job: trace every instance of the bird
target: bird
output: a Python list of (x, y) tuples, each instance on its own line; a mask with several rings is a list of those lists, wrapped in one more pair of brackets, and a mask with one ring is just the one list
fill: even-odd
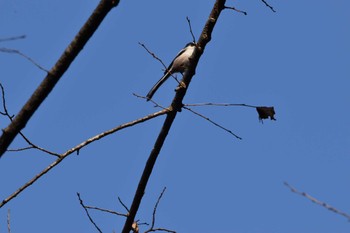
[(196, 46), (196, 43), (192, 42), (190, 42), (179, 52), (165, 71), (163, 76), (151, 89), (148, 93), (146, 97), (148, 102), (150, 100), (161, 85), (172, 75), (176, 73), (180, 73), (183, 74), (187, 69), (189, 65), (190, 61), (189, 59), (193, 53), (194, 50)]

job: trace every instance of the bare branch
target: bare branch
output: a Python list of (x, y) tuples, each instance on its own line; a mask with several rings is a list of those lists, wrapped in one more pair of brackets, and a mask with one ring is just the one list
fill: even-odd
[(229, 133), (235, 137), (236, 138), (242, 140), (242, 138), (237, 135), (230, 130), (222, 126), (201, 114), (197, 112), (196, 112), (191, 109), (187, 107), (182, 107), (185, 109), (206, 120), (218, 127)]
[(192, 29), (191, 23), (189, 18), (187, 15), (186, 19), (188, 23), (190, 32), (192, 37), (193, 43), (196, 43), (196, 40), (194, 35)]
[(274, 12), (276, 12), (273, 7), (266, 2), (266, 0), (261, 0), (264, 4)]
[(166, 189), (166, 187), (164, 187), (160, 195), (157, 200), (156, 204), (155, 204), (152, 216), (152, 222), (150, 228), (143, 233), (145, 233), (159, 231), (170, 232), (177, 233), (174, 231), (163, 228), (154, 228), (156, 216), (156, 211), (158, 207), (158, 205)]
[(239, 13), (241, 13), (245, 15), (247, 15), (247, 12), (239, 10), (234, 7), (231, 7), (225, 6), (225, 9), (230, 9), (235, 11)]
[(243, 104), (239, 104), (221, 103), (199, 103), (197, 104), (186, 104), (183, 106), (226, 106), (238, 106), (254, 108), (257, 110), (259, 119), (260, 122), (263, 123), (263, 120), (266, 119), (270, 118), (270, 120), (276, 120), (274, 116), (275, 114), (275, 112), (274, 107), (258, 106)]
[(85, 212), (88, 217), (90, 221), (100, 233), (102, 233), (102, 231), (101, 230), (93, 220), (90, 215), (88, 211), (88, 210), (85, 205), (84, 205), (79, 193), (77, 193), (78, 198), (80, 202), (80, 205), (84, 208)]
[(161, 115), (167, 114), (170, 110), (168, 109), (164, 109), (162, 110), (148, 115), (144, 117), (118, 126), (112, 129), (99, 134), (81, 143), (65, 152), (65, 153), (61, 154), (59, 158), (39, 173), (29, 181), (5, 199), (0, 203), (0, 208), (4, 206), (7, 203), (14, 198), (23, 191), (34, 183), (41, 177), (47, 173), (49, 171), (56, 166), (71, 154), (78, 151), (84, 147), (95, 141), (99, 140), (109, 135), (121, 130), (132, 126), (143, 122), (154, 118)]
[(147, 232), (152, 232), (161, 231), (165, 232), (176, 233), (176, 231), (171, 230), (163, 228), (155, 228)]
[(29, 61), (34, 65), (41, 70), (46, 72), (46, 73), (50, 72), (48, 70), (44, 68), (36, 62), (33, 59), (19, 51), (19, 50), (4, 48), (0, 48), (0, 52), (16, 54), (23, 57)]
[(10, 220), (10, 209), (8, 209), (7, 218), (7, 223), (8, 233), (11, 233)]
[(62, 156), (61, 155), (57, 153), (49, 151), (49, 150), (43, 148), (38, 146), (33, 143), (21, 132), (19, 132), (19, 133), (26, 142), (35, 149), (39, 150), (45, 153), (58, 157)]
[(159, 116), (167, 114), (167, 113), (171, 111), (167, 108), (151, 114), (133, 121), (120, 125), (114, 128), (99, 134), (83, 142), (67, 151), (63, 154), (62, 153), (61, 157), (65, 157), (70, 154), (76, 151), (77, 151), (93, 142), (101, 139), (109, 135), (126, 128), (136, 125)]
[(7, 108), (6, 104), (5, 91), (3, 86), (0, 82), (0, 86), (2, 95), (2, 103), (4, 112), (1, 112), (0, 110), (1, 115), (7, 116), (11, 121), (13, 117), (13, 115), (11, 116), (8, 111)]
[(21, 148), (13, 149), (8, 149), (7, 152), (19, 152), (27, 150), (34, 149), (34, 147), (33, 146), (30, 146)]
[(341, 211), (334, 207), (324, 202), (320, 201), (319, 200), (304, 192), (301, 192), (296, 189), (286, 182), (284, 182), (284, 185), (288, 187), (292, 192), (300, 195), (308, 199), (314, 203), (323, 207), (329, 210), (346, 218), (347, 218), (348, 221), (350, 221), (350, 215), (342, 211)]
[(162, 60), (146, 47), (146, 45), (140, 42), (138, 42), (140, 46), (142, 46), (147, 52), (148, 53), (155, 59), (159, 61), (163, 66), (166, 71), (167, 69), (167, 67)]
[(118, 200), (123, 207), (124, 207), (127, 212), (128, 213), (129, 213), (129, 209), (128, 208), (122, 201), (120, 197), (118, 197)]
[(147, 100), (155, 105), (154, 107), (159, 107), (163, 109), (167, 109), (166, 108), (162, 106), (153, 100), (148, 98), (144, 96), (139, 95), (135, 93), (133, 93), (133, 95), (139, 98), (141, 98)]
[(206, 46), (210, 41), (212, 32), (225, 5), (226, 0), (216, 0), (197, 43), (193, 53), (189, 59), (191, 63), (183, 76), (181, 83), (187, 88), (178, 88), (172, 102), (170, 107), (171, 111), (169, 111), (158, 136), (151, 151), (142, 174), (131, 205), (129, 215), (125, 222), (121, 233), (128, 233), (131, 231), (133, 223), (141, 202), (148, 182), (161, 149), (168, 134), (175, 118), (176, 118), (177, 112), (181, 111), (183, 106), (182, 101), (188, 89), (198, 63), (204, 51)]
[(244, 107), (257, 108), (258, 106), (251, 105), (245, 104), (241, 104), (225, 103), (211, 103), (207, 102), (209, 103), (204, 103), (188, 104), (184, 104), (184, 106), (240, 106)]
[[(51, 155), (58, 157), (60, 156), (59, 154), (49, 151), (43, 148), (38, 146), (33, 143), (21, 132), (18, 133), (22, 136), (22, 138), (31, 146), (17, 149), (7, 150), (13, 152), (17, 152), (26, 150), (31, 149), (36, 149)], [(1, 114), (8, 117), (11, 122), (13, 119), (13, 115), (10, 115), (7, 108), (6, 103), (5, 93), (3, 85), (0, 82), (0, 86), (2, 94), (2, 101), (3, 105), (4, 113), (1, 112)]]
[(115, 7), (119, 4), (119, 0), (101, 0), (96, 8), (84, 25), (77, 34), (73, 40), (68, 46), (56, 63), (51, 69), (38, 87), (10, 124), (4, 129), (0, 139), (0, 158), (4, 153), (17, 135), (25, 126), (35, 112), (43, 102), (72, 63), (102, 22), (106, 15)]
[(84, 206), (88, 209), (92, 209), (97, 210), (104, 212), (105, 212), (116, 215), (121, 216), (127, 217), (127, 214), (120, 213), (115, 211), (101, 208), (97, 207), (89, 206)]
[[(163, 65), (164, 69), (165, 70), (169, 69), (168, 68), (162, 60), (146, 47), (145, 44), (144, 44), (140, 42), (139, 41), (139, 45), (143, 47), (147, 52), (148, 53), (155, 59), (157, 60)], [(174, 78), (175, 82), (176, 81), (179, 85), (180, 83), (177, 78), (175, 74), (171, 74), (172, 78)]]
[(20, 35), (22, 36), (17, 36), (5, 38), (0, 39), (0, 42), (11, 41), (15, 40), (24, 39), (26, 38), (26, 35)]
[(166, 187), (164, 187), (160, 195), (157, 200), (156, 204), (155, 204), (152, 216), (152, 221), (151, 228), (149, 229), (153, 229), (155, 224), (156, 211), (161, 198), (162, 198), (163, 195), (166, 189)]

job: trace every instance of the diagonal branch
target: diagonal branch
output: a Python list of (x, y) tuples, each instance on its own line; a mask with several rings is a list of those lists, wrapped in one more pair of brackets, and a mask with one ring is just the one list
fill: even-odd
[(101, 139), (109, 135), (121, 130), (135, 125), (162, 115), (166, 114), (170, 110), (168, 109), (164, 109), (162, 110), (157, 112), (127, 123), (121, 125), (92, 137), (87, 140), (68, 150), (64, 153), (60, 155), (58, 159), (56, 160), (30, 180), (9, 196), (0, 203), (0, 208), (4, 206), (7, 203), (14, 198), (23, 191), (34, 183), (40, 178), (60, 163), (67, 157), (71, 154), (75, 152), (79, 153), (79, 150), (93, 142)]
[(222, 126), (205, 116), (187, 107), (184, 107), (184, 109), (185, 109), (204, 119), (208, 121), (214, 125), (220, 128), (234, 136), (236, 138), (242, 140), (242, 138), (236, 134), (234, 133), (230, 130)]
[(276, 13), (276, 12), (272, 6), (268, 3), (267, 4), (266, 0), (261, 0), (267, 7), (271, 9), (272, 12)]
[(26, 38), (26, 35), (22, 35), (20, 36), (14, 36), (6, 38), (2, 38), (1, 37), (0, 42), (11, 41), (15, 40), (24, 39)]
[(78, 198), (81, 206), (82, 206), (85, 211), (85, 212), (88, 217), (90, 221), (100, 233), (102, 233), (102, 231), (101, 230), (93, 220), (88, 211), (88, 208), (84, 205), (83, 201), (80, 196), (80, 193), (77, 193)]
[(182, 105), (183, 107), (182, 101), (186, 93), (192, 78), (194, 76), (197, 65), (199, 60), (205, 49), (205, 47), (210, 41), (212, 32), (221, 12), (225, 7), (226, 0), (216, 0), (216, 1), (207, 21), (202, 32), (196, 47), (190, 59), (191, 64), (186, 72), (185, 72), (181, 82), (185, 85), (179, 85), (179, 86), (170, 107), (171, 111), (167, 113), (167, 117), (166, 118), (152, 150), (147, 161), (141, 177), (136, 190), (133, 201), (131, 205), (129, 215), (126, 220), (123, 228), (122, 233), (128, 233), (131, 231), (132, 227), (136, 214), (138, 210), (148, 182), (157, 159), (161, 149), (173, 123), (178, 111), (181, 111)]
[(124, 207), (127, 212), (128, 213), (129, 213), (129, 209), (128, 208), (122, 201), (120, 197), (118, 197), (118, 200), (123, 207)]
[(296, 189), (288, 183), (286, 182), (284, 182), (284, 185), (288, 187), (291, 191), (292, 192), (300, 195), (308, 199), (314, 203), (323, 207), (335, 213), (343, 216), (348, 219), (349, 222), (350, 220), (350, 215), (344, 212), (339, 210), (332, 206), (324, 202), (320, 201), (319, 200), (304, 192), (301, 192)]
[(247, 12), (240, 10), (236, 9), (238, 8), (233, 7), (225, 6), (225, 9), (228, 9), (233, 10), (239, 13), (241, 13), (245, 15), (247, 15)]
[(88, 209), (90, 209), (97, 210), (103, 212), (105, 212), (116, 215), (120, 216), (127, 217), (127, 214), (120, 213), (115, 211), (102, 208), (98, 207), (90, 206), (84, 206)]
[(49, 71), (40, 65), (31, 58), (18, 50), (5, 48), (0, 48), (0, 52), (10, 53), (14, 54), (18, 54), (18, 55), (23, 57), (29, 61), (41, 70), (46, 72), (47, 74)]
[[(140, 42), (139, 41), (139, 45), (143, 47), (147, 52), (148, 53), (155, 59), (159, 61), (162, 65), (164, 67), (164, 71), (167, 71), (168, 68), (162, 60), (154, 53), (146, 47), (146, 45)], [(175, 81), (180, 84), (180, 83), (177, 78), (176, 75), (172, 74), (171, 73), (172, 79), (173, 77)]]
[(97, 7), (84, 25), (80, 30), (73, 40), (68, 46), (54, 66), (51, 69), (45, 78), (10, 124), (4, 129), (0, 139), (0, 158), (4, 153), (17, 135), (26, 125), (32, 116), (49, 94), (80, 52), (84, 47), (100, 25), (107, 14), (115, 7), (119, 4), (119, 0), (101, 0)]
[(167, 67), (163, 61), (153, 52), (148, 49), (144, 43), (138, 42), (138, 44), (144, 48), (147, 52), (148, 53), (155, 59), (159, 61), (161, 63), (164, 68), (165, 71), (167, 68)]
[[(16, 152), (31, 149), (36, 149), (46, 153), (52, 155), (59, 157), (59, 154), (49, 151), (43, 148), (38, 146), (33, 143), (20, 131), (19, 133), (22, 137), (29, 145), (28, 147), (16, 149), (10, 150), (6, 150), (9, 151)], [(6, 105), (5, 91), (3, 86), (0, 82), (0, 86), (2, 95), (2, 103), (4, 111), (5, 112), (0, 112), (1, 115), (7, 116), (12, 123), (13, 120), (13, 115), (9, 115), (11, 114), (9, 113)]]

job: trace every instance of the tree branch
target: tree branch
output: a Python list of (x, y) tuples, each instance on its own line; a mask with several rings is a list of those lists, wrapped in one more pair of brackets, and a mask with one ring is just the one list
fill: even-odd
[(20, 36), (15, 36), (6, 38), (2, 38), (1, 37), (0, 42), (10, 41), (14, 40), (25, 39), (26, 37), (26, 35), (22, 35)]
[(141, 177), (136, 190), (133, 201), (131, 205), (129, 215), (126, 220), (123, 228), (122, 233), (128, 233), (131, 231), (134, 220), (139, 207), (147, 185), (148, 181), (150, 177), (158, 156), (178, 111), (181, 111), (182, 105), (183, 107), (182, 101), (186, 93), (192, 78), (194, 76), (197, 65), (200, 58), (204, 51), (206, 44), (210, 42), (213, 29), (218, 19), (221, 12), (225, 6), (225, 0), (216, 0), (216, 1), (202, 32), (196, 47), (190, 59), (191, 63), (190, 67), (188, 69), (184, 74), (182, 81), (180, 82), (184, 84), (179, 86), (170, 107), (171, 111), (167, 113), (167, 116), (160, 132), (152, 150), (147, 161)]
[(242, 140), (242, 138), (236, 134), (234, 133), (230, 130), (222, 126), (201, 114), (187, 107), (182, 107), (185, 109), (206, 120), (218, 127), (229, 133), (235, 137), (236, 138)]
[(196, 40), (192, 30), (191, 22), (188, 16), (187, 15), (186, 19), (188, 23), (189, 29), (192, 37), (193, 43), (196, 43)]
[(272, 12), (273, 10), (274, 14), (276, 12), (273, 7), (266, 2), (266, 0), (261, 0), (267, 7), (271, 9)]
[(349, 222), (350, 220), (350, 215), (344, 212), (339, 210), (332, 206), (324, 202), (320, 201), (319, 200), (304, 192), (301, 192), (296, 189), (290, 185), (286, 182), (283, 184), (289, 188), (291, 192), (298, 194), (308, 199), (314, 203), (323, 207), (337, 214), (344, 216)]
[(89, 206), (85, 206), (87, 210), (88, 209), (92, 209), (100, 211), (105, 212), (116, 215), (120, 216), (127, 217), (127, 214), (120, 213), (112, 210), (104, 209), (99, 207)]
[(138, 119), (118, 126), (114, 128), (99, 134), (87, 140), (68, 150), (64, 153), (60, 155), (58, 159), (56, 160), (25, 184), (5, 199), (0, 203), (0, 208), (4, 206), (7, 203), (14, 198), (23, 191), (34, 183), (40, 178), (60, 163), (67, 157), (71, 154), (75, 152), (79, 153), (79, 150), (93, 142), (101, 139), (111, 134), (121, 130), (132, 126), (143, 122), (154, 118), (158, 116), (166, 114), (170, 110), (168, 109), (164, 109), (162, 110), (148, 115), (144, 117)]
[(11, 143), (17, 135), (25, 126), (35, 112), (50, 93), (63, 75), (97, 29), (111, 9), (115, 7), (119, 4), (119, 0), (101, 0), (97, 7), (84, 25), (80, 30), (73, 40), (68, 46), (54, 66), (51, 69), (45, 78), (22, 108), (18, 114), (8, 126), (4, 129), (0, 139), (0, 157), (3, 155)]
[(82, 206), (85, 211), (85, 212), (88, 217), (90, 221), (100, 233), (102, 233), (102, 231), (101, 230), (93, 220), (88, 211), (88, 209), (84, 204), (81, 198), (79, 193), (77, 193), (78, 198), (81, 206)]
[(18, 54), (18, 55), (23, 57), (29, 61), (41, 70), (46, 72), (46, 73), (50, 72), (48, 70), (44, 68), (36, 62), (33, 59), (19, 51), (19, 50), (4, 48), (0, 48), (0, 52), (16, 54)]
[(8, 209), (7, 218), (7, 223), (8, 233), (11, 233), (10, 218), (10, 209)]

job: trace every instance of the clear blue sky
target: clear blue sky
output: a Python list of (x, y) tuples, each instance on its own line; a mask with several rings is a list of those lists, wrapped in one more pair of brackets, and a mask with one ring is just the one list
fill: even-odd
[[(154, 204), (164, 185), (168, 188), (158, 208), (157, 225), (183, 233), (197, 232), (206, 233), (308, 233), (349, 232), (350, 226), (346, 219), (312, 203), (308, 200), (292, 193), (283, 185), (284, 181), (350, 214), (349, 198), (350, 160), (349, 60), (350, 54), (349, 1), (301, 1), (268, 1), (278, 12), (273, 14), (260, 0), (252, 1), (227, 1), (227, 4), (248, 12), (247, 16), (228, 10), (222, 13), (213, 33), (213, 37), (198, 65), (196, 74), (185, 99), (184, 103), (213, 102), (274, 106), (277, 113), (275, 122), (267, 121), (261, 124), (254, 109), (237, 107), (197, 107), (196, 110), (242, 137), (241, 141), (185, 110), (178, 115), (159, 157), (145, 194), (137, 219), (150, 222)], [(135, 97), (131, 93), (145, 95), (162, 74), (162, 66), (139, 46), (137, 42), (143, 42), (167, 64), (191, 38), (185, 16), (190, 16), (194, 33), (198, 37), (215, 1), (187, 1), (121, 1), (119, 7), (113, 10), (53, 91), (33, 117), (23, 132), (35, 143), (52, 151), (63, 152), (92, 136), (116, 126), (156, 111), (152, 104)], [(81, 150), (79, 156), (74, 154), (0, 210), (0, 232), (6, 232), (6, 211), (11, 208), (11, 227), (13, 232), (59, 233), (96, 232), (77, 201), (76, 192), (80, 192), (86, 204), (123, 211), (117, 200), (118, 195), (129, 207), (146, 160), (165, 117), (161, 117), (107, 137)], [(42, 0), (24, 1), (0, 0), (0, 38), (26, 34), (26, 39), (0, 43), (0, 47), (18, 49), (49, 70), (95, 7), (99, 1), (48, 1)], [(46, 74), (20, 56), (0, 52), (0, 82), (5, 86), (7, 105), (10, 112), (16, 114)], [(0, 195), (3, 200), (55, 159), (36, 150), (19, 153), (8, 153), (0, 159)], [(124, 222), (123, 218), (92, 211), (93, 218), (104, 232), (120, 231)], [(167, 106), (174, 95), (175, 81), (169, 79), (153, 97), (162, 104)], [(26, 146), (22, 139), (17, 138), (10, 148)], [(4, 128), (10, 122), (0, 117), (0, 127)]]

